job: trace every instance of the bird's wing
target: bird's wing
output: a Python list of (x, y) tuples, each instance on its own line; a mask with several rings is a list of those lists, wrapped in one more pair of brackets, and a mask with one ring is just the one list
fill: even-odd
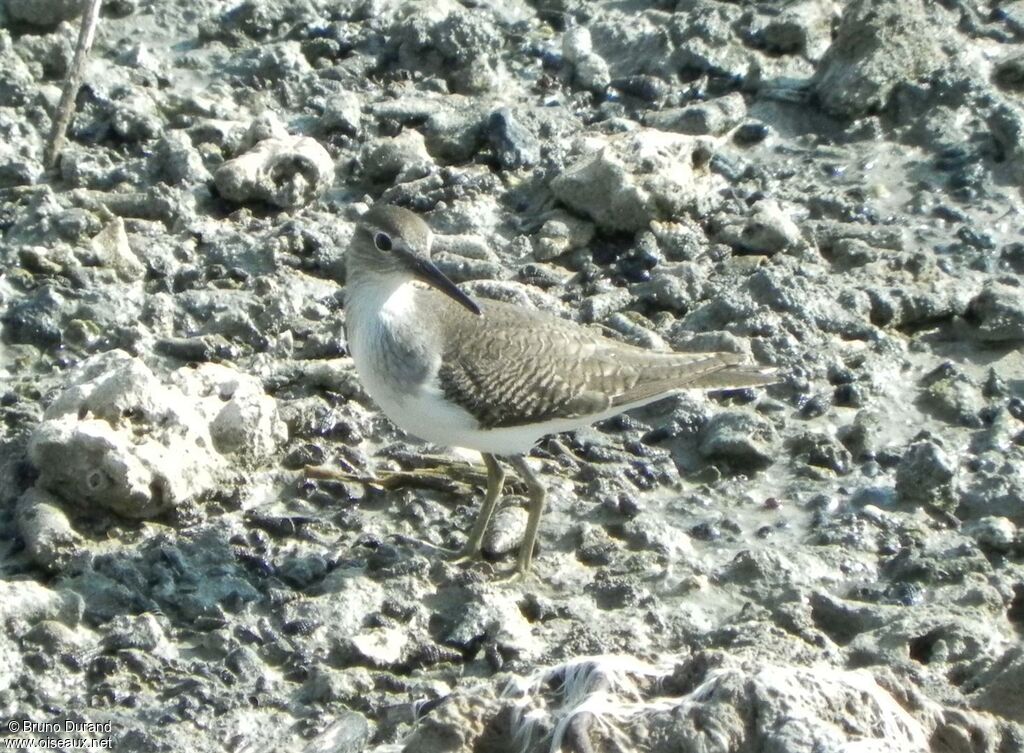
[[(580, 418), (644, 402), (681, 387), (747, 386), (775, 381), (752, 369), (740, 367), (741, 356), (724, 353), (658, 353), (608, 340), (576, 324), (545, 313), (491, 301), (482, 301), (483, 317), (460, 317), (448, 338), (438, 377), (445, 397), (463, 406), (486, 428), (508, 427), (557, 419)], [(713, 380), (720, 371), (725, 382)], [(736, 380), (726, 378), (731, 371)]]

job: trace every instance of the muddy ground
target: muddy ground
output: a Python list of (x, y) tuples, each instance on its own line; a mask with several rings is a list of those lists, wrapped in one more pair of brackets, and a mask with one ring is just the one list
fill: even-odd
[[(102, 740), (118, 751), (652, 751), (905, 751), (1018, 753), (1024, 743), (1024, 235), (1024, 2), (894, 0), (755, 2), (270, 0), (263, 2), (108, 0), (59, 164), (48, 169), (42, 153), (78, 35), (77, 0), (4, 0), (0, 12), (0, 712), (6, 736)], [(481, 563), (454, 563), (484, 491), (479, 458), (403, 437), (364, 394), (345, 351), (343, 255), (357, 215), (378, 200), (421, 211), (435, 231), (434, 260), (470, 293), (540, 307), (649, 348), (735, 351), (778, 371), (780, 383), (763, 389), (681, 394), (583, 431), (542, 441), (532, 459), (551, 492), (532, 575), (505, 584), (523, 528), (525, 491), (514, 479)]]

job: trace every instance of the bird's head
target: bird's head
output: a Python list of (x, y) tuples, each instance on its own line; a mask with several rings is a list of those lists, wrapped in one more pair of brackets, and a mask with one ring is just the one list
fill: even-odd
[(356, 278), (402, 278), (419, 280), (443, 293), (476, 315), (481, 315), (479, 306), (455, 285), (430, 259), (432, 236), (430, 228), (422, 218), (409, 210), (398, 206), (377, 204), (360, 217), (346, 256), (347, 276), (351, 283)]

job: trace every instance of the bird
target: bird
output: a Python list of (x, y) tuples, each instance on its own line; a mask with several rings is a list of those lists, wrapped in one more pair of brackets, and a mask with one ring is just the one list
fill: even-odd
[(345, 255), (345, 329), (349, 352), (364, 390), (395, 425), (415, 438), (443, 446), (468, 448), (480, 452), (488, 474), (485, 498), (459, 559), (479, 558), (486, 530), (503, 489), (506, 474), (499, 458), (509, 463), (526, 484), (529, 502), (527, 522), (513, 577), (525, 575), (530, 569), (546, 497), (546, 487), (525, 459), (533, 447), (544, 436), (581, 428), (688, 388), (721, 389), (766, 385), (777, 381), (771, 370), (745, 364), (742, 356), (727, 352), (687, 353), (654, 351), (604, 337), (590, 328), (553, 314), (510, 303), (468, 296), (431, 261), (432, 232), (425, 219), (407, 208), (378, 202), (359, 217)]

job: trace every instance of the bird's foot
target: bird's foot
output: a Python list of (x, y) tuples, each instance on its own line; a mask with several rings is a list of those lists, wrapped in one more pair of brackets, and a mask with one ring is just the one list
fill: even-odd
[(522, 582), (530, 571), (521, 569), (517, 565), (516, 567), (505, 573), (501, 576), (492, 580), (495, 585), (514, 585)]
[(469, 544), (456, 552), (454, 558), (450, 560), (452, 564), (459, 564), (476, 561), (482, 559), (482, 551), (479, 546), (475, 547), (470, 544)]

